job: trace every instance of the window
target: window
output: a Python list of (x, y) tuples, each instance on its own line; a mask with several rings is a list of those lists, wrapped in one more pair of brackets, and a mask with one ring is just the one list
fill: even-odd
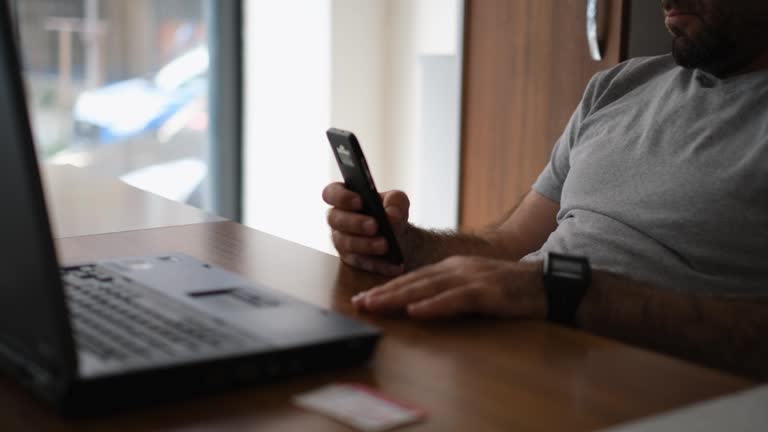
[(208, 173), (209, 135), (208, 78), (211, 65), (207, 20), (208, 1), (203, 0), (15, 0), (25, 77), (28, 85), (29, 104), (39, 158), (48, 163), (72, 164), (90, 169), (175, 200), (207, 208), (205, 183)]

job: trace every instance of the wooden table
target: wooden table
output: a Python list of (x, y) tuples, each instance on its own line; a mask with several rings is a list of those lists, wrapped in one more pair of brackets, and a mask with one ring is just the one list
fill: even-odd
[[(425, 407), (430, 413), (429, 421), (402, 429), (410, 431), (443, 431), (590, 430), (620, 423), (750, 387), (750, 381), (595, 336), (539, 322), (520, 322), (474, 319), (419, 324), (404, 319), (357, 316), (383, 329), (385, 334), (371, 362), (361, 367), (290, 379), (274, 384), (250, 387), (186, 402), (174, 402), (102, 418), (79, 420), (61, 420), (4, 377), (0, 377), (0, 430), (104, 431), (109, 430), (185, 430), (350, 431), (346, 426), (291, 406), (291, 396), (335, 381), (355, 381), (372, 385), (397, 398)], [(227, 221), (200, 221), (194, 224), (181, 217), (178, 223), (162, 227), (57, 239), (59, 253), (65, 263), (95, 258), (180, 251), (210, 262), (313, 303), (354, 316), (348, 297), (383, 280), (341, 265), (336, 258)], [(128, 194), (127, 186), (116, 183), (109, 186)], [(87, 194), (88, 185), (80, 185), (77, 189)], [(88, 206), (73, 200), (70, 205)]]
[(60, 238), (145, 229), (226, 220), (223, 218), (208, 214), (196, 208), (178, 203), (127, 185), (118, 180), (95, 174), (87, 170), (69, 165), (46, 165), (42, 171), (43, 182), (55, 237)]

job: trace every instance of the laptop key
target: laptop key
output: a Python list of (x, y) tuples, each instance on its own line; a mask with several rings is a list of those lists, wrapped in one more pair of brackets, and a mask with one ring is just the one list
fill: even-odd
[(74, 267), (61, 272), (75, 330), (75, 338), (79, 348), (104, 361), (116, 361), (120, 362), (166, 358), (186, 354), (242, 347), (254, 338), (217, 320), (202, 318), (197, 310), (185, 310), (185, 305), (177, 304), (169, 305), (170, 300), (151, 292), (134, 282), (115, 277), (98, 268), (87, 269)]

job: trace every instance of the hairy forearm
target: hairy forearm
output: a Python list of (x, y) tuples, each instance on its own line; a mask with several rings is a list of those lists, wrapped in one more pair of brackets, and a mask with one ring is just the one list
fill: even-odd
[(480, 237), (448, 230), (443, 231), (422, 229), (409, 224), (401, 240), (407, 270), (412, 270), (426, 265), (433, 264), (453, 255), (477, 255), (486, 256), (492, 253), (492, 246)]
[(409, 225), (406, 229), (401, 240), (407, 269), (410, 270), (438, 262), (446, 258), (457, 255), (468, 255), (510, 260), (518, 260), (529, 252), (515, 246), (521, 244), (508, 235), (499, 233), (495, 226), (491, 226), (479, 232), (462, 232), (451, 230), (428, 230)]
[(491, 224), (480, 230), (469, 232), (429, 230), (425, 230), (411, 225), (407, 226), (401, 239), (401, 244), (406, 260), (406, 267), (410, 270), (438, 262), (446, 258), (457, 255), (469, 255), (516, 261), (528, 254), (539, 249), (548, 237), (557, 227), (556, 217), (560, 204), (532, 191), (523, 197), (521, 201), (496, 222)]
[(580, 325), (587, 331), (619, 339), (715, 367), (760, 379), (768, 379), (768, 345), (765, 341), (768, 336), (768, 298), (732, 298), (683, 292), (657, 288), (638, 283), (607, 273), (595, 272), (592, 285), (584, 299), (579, 312)]

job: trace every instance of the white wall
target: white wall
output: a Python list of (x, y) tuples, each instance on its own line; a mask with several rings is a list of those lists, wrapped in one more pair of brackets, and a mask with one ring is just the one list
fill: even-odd
[[(386, 128), (382, 120), (385, 113), (384, 101), (386, 88), (385, 79), (386, 60), (382, 54), (386, 45), (384, 30), (384, 18), (387, 8), (383, 0), (333, 0), (332, 6), (331, 39), (332, 43), (331, 80), (331, 110), (330, 125), (353, 131), (361, 142), (371, 169), (377, 182), (381, 182), (383, 178), (382, 168), (386, 150), (383, 133)], [(340, 181), (339, 171), (333, 161), (328, 168), (330, 177)]]
[[(451, 118), (458, 110), (461, 16), (460, 0), (246, 0), (246, 66), (244, 192), (245, 224), (323, 251), (332, 251), (320, 191), (329, 181), (340, 179), (324, 136), (325, 128), (332, 126), (353, 130), (360, 140), (380, 191), (396, 188), (408, 191), (413, 203), (412, 220), (424, 226), (455, 227), (458, 202), (458, 116)], [(423, 75), (425, 58), (439, 55), (445, 68), (455, 64), (455, 73), (430, 86)], [(453, 133), (423, 130), (426, 116), (432, 116), (430, 124), (445, 123), (444, 127)], [(428, 107), (456, 100), (456, 109), (433, 110)], [(424, 87), (429, 87), (430, 100), (425, 100)], [(442, 152), (445, 157), (431, 158), (435, 151)], [(440, 86), (446, 86), (447, 95), (440, 95)], [(440, 140), (456, 141), (443, 145)]]
[(327, 182), (329, 151), (323, 132), (330, 120), (330, 0), (250, 0), (245, 2), (245, 24), (244, 171), (244, 221), (247, 225), (290, 240), (313, 246), (322, 245), (327, 236), (323, 208), (317, 205), (322, 187)]
[[(459, 168), (457, 164), (431, 165), (428, 170), (425, 165), (431, 154), (449, 153), (459, 157), (459, 119), (446, 118), (444, 126), (456, 132), (449, 137), (456, 141), (439, 145), (425, 142), (425, 136), (436, 137), (439, 133), (425, 130), (424, 108), (448, 100), (459, 100), (460, 88), (460, 60), (462, 11), (459, 0), (387, 0), (388, 12), (385, 32), (387, 44), (385, 55), (388, 67), (385, 82), (387, 93), (384, 138), (388, 145), (387, 158), (384, 162), (384, 178), (386, 187), (402, 189), (409, 194), (412, 203), (411, 221), (424, 227), (455, 228), (458, 220), (458, 194)], [(423, 72), (423, 58), (436, 55), (452, 57), (456, 69), (453, 75), (454, 83), (444, 82), (448, 98), (437, 100), (426, 100)], [(442, 215), (437, 220), (433, 217), (438, 214)], [(435, 209), (433, 205), (440, 205), (440, 209)]]

